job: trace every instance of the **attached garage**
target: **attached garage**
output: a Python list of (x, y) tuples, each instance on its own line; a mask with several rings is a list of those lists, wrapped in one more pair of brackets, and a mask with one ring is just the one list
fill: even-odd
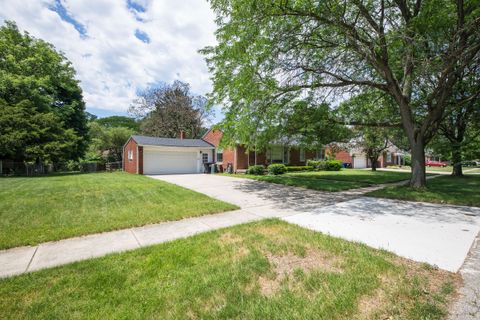
[(164, 174), (187, 173), (194, 173), (198, 172), (198, 161), (196, 152), (164, 151), (152, 149), (144, 149), (143, 159), (144, 163), (143, 168), (144, 174)]
[(365, 154), (357, 154), (359, 155), (355, 155), (353, 159), (353, 168), (358, 169), (368, 168), (367, 167), (367, 162)]
[(202, 139), (163, 138), (140, 136), (132, 136), (124, 147), (123, 158), (123, 164), (124, 170), (131, 173), (146, 174), (150, 175), (159, 174), (175, 174), (202, 173), (204, 169), (204, 163), (212, 162), (215, 147)]

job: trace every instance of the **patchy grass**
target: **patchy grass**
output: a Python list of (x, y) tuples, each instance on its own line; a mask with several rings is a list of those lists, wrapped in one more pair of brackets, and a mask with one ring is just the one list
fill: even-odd
[(405, 186), (390, 187), (374, 191), (367, 194), (369, 196), (395, 199), (450, 204), (459, 205), (476, 206), (480, 207), (480, 176), (474, 175), (468, 175), (461, 177), (444, 176), (433, 179), (427, 181), (427, 188), (423, 189), (416, 189)]
[(0, 178), (0, 249), (24, 245), (28, 245), (75, 236), (136, 226), (231, 210), (238, 207), (208, 197), (202, 194), (147, 177), (119, 172), (111, 173), (77, 174), (40, 177)]
[(405, 172), (378, 171), (374, 172), (370, 170), (350, 169), (343, 169), (340, 171), (324, 171), (302, 172), (288, 173), (281, 175), (265, 175), (261, 176), (251, 175), (237, 175), (235, 176), (248, 178), (261, 181), (318, 190), (327, 191), (339, 191), (367, 187), (373, 185), (400, 181), (409, 179), (410, 174)]
[(399, 258), (389, 253), (311, 231), (276, 220), (268, 220), (233, 227), (159, 245), (81, 262), (6, 279), (0, 280), (0, 309), (4, 319), (40, 318), (101, 319), (294, 319), (445, 319), (448, 305), (460, 276)]

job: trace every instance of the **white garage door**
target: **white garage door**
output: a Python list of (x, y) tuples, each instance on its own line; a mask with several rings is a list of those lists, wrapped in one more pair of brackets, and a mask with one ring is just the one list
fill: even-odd
[(186, 152), (164, 151), (156, 151), (146, 150), (143, 155), (144, 163), (143, 169), (145, 174), (164, 174), (187, 173), (197, 173), (197, 152)]
[(353, 168), (359, 169), (366, 168), (367, 166), (366, 160), (365, 156), (361, 155), (359, 155), (354, 157), (354, 161)]

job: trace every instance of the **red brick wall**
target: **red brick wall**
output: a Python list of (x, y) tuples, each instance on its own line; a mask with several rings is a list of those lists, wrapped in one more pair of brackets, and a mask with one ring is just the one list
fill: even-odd
[(315, 159), (316, 156), (316, 152), (311, 150), (306, 150), (305, 152), (305, 156), (306, 160), (313, 159)]
[(247, 153), (246, 152), (246, 148), (242, 146), (237, 146), (236, 149), (237, 152), (236, 157), (236, 167), (234, 163), (234, 167), (235, 171), (238, 170), (247, 169), (249, 164), (249, 157)]
[(215, 146), (216, 147), (218, 147), (220, 143), (221, 139), (223, 135), (222, 131), (218, 130), (210, 129), (203, 137), (202, 139)]
[(336, 154), (336, 160), (339, 160), (345, 163), (352, 163), (352, 158), (348, 151), (341, 151)]
[[(125, 146), (123, 152), (123, 168), (125, 172), (133, 173), (133, 174), (137, 173), (137, 163), (138, 159), (137, 148), (137, 144), (131, 137)], [(133, 151), (133, 159), (131, 160), (128, 159), (128, 153), (129, 149)], [(142, 166), (143, 164), (143, 155), (142, 157)]]
[[(267, 165), (266, 156), (265, 152), (257, 152), (256, 157), (256, 164), (259, 165)], [(249, 153), (249, 166), (255, 165), (255, 152), (253, 151)]]
[(289, 163), (287, 164), (295, 166), (299, 165), (303, 165), (303, 163), (300, 163), (300, 154), (299, 149), (295, 148), (290, 148)]
[(232, 163), (233, 166), (234, 162), (234, 150), (230, 148), (227, 148), (223, 150), (223, 163), (222, 161), (223, 170), (226, 170), (227, 168), (228, 163)]

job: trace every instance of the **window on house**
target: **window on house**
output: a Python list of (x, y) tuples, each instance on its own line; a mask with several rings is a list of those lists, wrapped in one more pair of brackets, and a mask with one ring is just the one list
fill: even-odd
[(281, 146), (271, 146), (267, 152), (267, 161), (270, 163), (283, 163), (284, 157), (283, 147)]
[(387, 157), (386, 161), (388, 162), (392, 162), (392, 154), (388, 152), (387, 153)]
[(202, 162), (204, 163), (208, 163), (209, 157), (208, 158), (208, 153), (202, 153)]
[(216, 157), (216, 161), (219, 162), (223, 162), (223, 149), (219, 149), (221, 148), (217, 149)]
[(128, 150), (128, 160), (131, 161), (133, 160), (133, 150)]
[(285, 164), (289, 164), (290, 156), (290, 149), (288, 147), (284, 147), (283, 150), (283, 163)]
[(300, 162), (305, 162), (305, 150), (304, 148), (300, 148), (300, 157), (299, 155), (300, 159)]
[(325, 148), (319, 148), (321, 149), (317, 149), (316, 154), (316, 159), (321, 159), (322, 161), (325, 157)]

